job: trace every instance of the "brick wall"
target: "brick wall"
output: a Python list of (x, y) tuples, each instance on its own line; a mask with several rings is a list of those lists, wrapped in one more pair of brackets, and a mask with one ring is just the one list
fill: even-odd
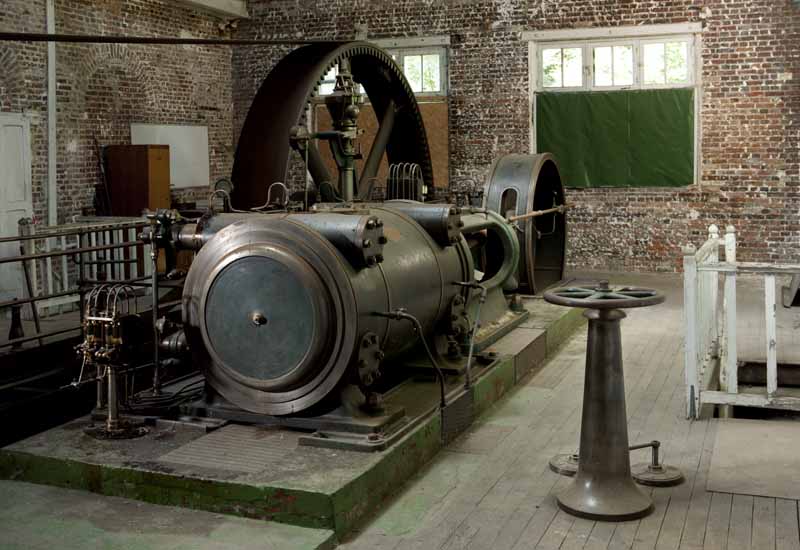
[[(208, 125), (211, 179), (229, 175), (232, 159), (231, 47), (57, 44), (58, 154), (57, 172), (59, 221), (63, 221), (93, 204), (94, 185), (100, 178), (93, 140), (102, 145), (130, 143), (130, 122)], [(116, 34), (197, 37), (219, 37), (221, 20), (167, 0), (56, 0), (56, 32), (75, 34)], [(0, 48), (0, 110), (25, 113), (31, 118), (34, 209), (37, 218), (46, 220), (47, 156), (47, 44), (1, 43)], [(0, 29), (10, 31), (45, 32), (45, 0), (4, 0), (0, 12)], [(208, 186), (176, 192), (179, 199), (206, 198)]]
[[(353, 39), (357, 30), (368, 32), (370, 38), (436, 35), (450, 35), (450, 184), (469, 178), (483, 181), (491, 161), (501, 154), (529, 151), (527, 44), (520, 39), (523, 30), (673, 23), (704, 20), (706, 27), (703, 37), (702, 157), (700, 186), (677, 189), (613, 189), (569, 191), (570, 199), (579, 206), (570, 216), (569, 261), (573, 267), (643, 271), (679, 269), (681, 244), (702, 242), (708, 224), (734, 224), (739, 231), (741, 260), (800, 261), (800, 184), (798, 155), (800, 142), (800, 9), (790, 0), (564, 0), (448, 0), (333, 0), (323, 3), (300, 0), (250, 0), (251, 20), (240, 23), (240, 37)], [(238, 48), (233, 56), (234, 135), (238, 132), (259, 82), (286, 50), (279, 48)]]

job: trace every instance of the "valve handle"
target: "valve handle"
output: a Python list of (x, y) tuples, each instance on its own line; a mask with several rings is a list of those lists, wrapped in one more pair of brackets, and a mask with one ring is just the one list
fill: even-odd
[(544, 292), (544, 299), (548, 302), (559, 305), (592, 309), (623, 309), (649, 306), (661, 303), (665, 300), (665, 296), (657, 290), (637, 287), (626, 287), (614, 288), (610, 287), (608, 281), (600, 281), (595, 287), (573, 286), (556, 288)]

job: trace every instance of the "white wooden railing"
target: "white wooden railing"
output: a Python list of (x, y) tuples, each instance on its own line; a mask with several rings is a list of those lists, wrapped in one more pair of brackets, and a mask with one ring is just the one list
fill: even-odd
[[(800, 410), (800, 396), (778, 395), (778, 378), (776, 276), (800, 274), (800, 265), (775, 265), (749, 262), (737, 262), (735, 229), (731, 226), (727, 226), (724, 239), (720, 239), (718, 227), (711, 225), (707, 241), (698, 249), (690, 245), (683, 248), (685, 340), (685, 369), (687, 417), (698, 418), (703, 404), (730, 405)], [(752, 274), (764, 276), (766, 371), (766, 385), (763, 391), (740, 393), (738, 378), (739, 359), (737, 351), (737, 313), (736, 284), (738, 274)], [(719, 247), (724, 244), (725, 262), (719, 262)], [(723, 278), (723, 292), (720, 302), (719, 289), (720, 278)]]

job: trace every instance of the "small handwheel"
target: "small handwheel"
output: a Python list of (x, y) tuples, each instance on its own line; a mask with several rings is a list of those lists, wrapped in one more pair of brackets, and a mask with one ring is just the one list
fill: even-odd
[(546, 301), (554, 304), (566, 306), (593, 309), (623, 309), (649, 306), (664, 302), (665, 296), (658, 291), (653, 289), (634, 287), (628, 287), (614, 288), (610, 287), (608, 281), (600, 281), (596, 287), (561, 287), (546, 291), (543, 296)]

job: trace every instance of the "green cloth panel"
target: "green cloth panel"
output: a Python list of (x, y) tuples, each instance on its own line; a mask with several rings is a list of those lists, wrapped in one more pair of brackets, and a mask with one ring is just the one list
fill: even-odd
[(549, 93), (536, 94), (536, 127), (538, 152), (552, 152), (558, 161), (563, 180), (568, 187), (674, 187), (690, 185), (693, 181), (694, 149), (694, 93), (692, 89), (665, 89), (603, 92)]

